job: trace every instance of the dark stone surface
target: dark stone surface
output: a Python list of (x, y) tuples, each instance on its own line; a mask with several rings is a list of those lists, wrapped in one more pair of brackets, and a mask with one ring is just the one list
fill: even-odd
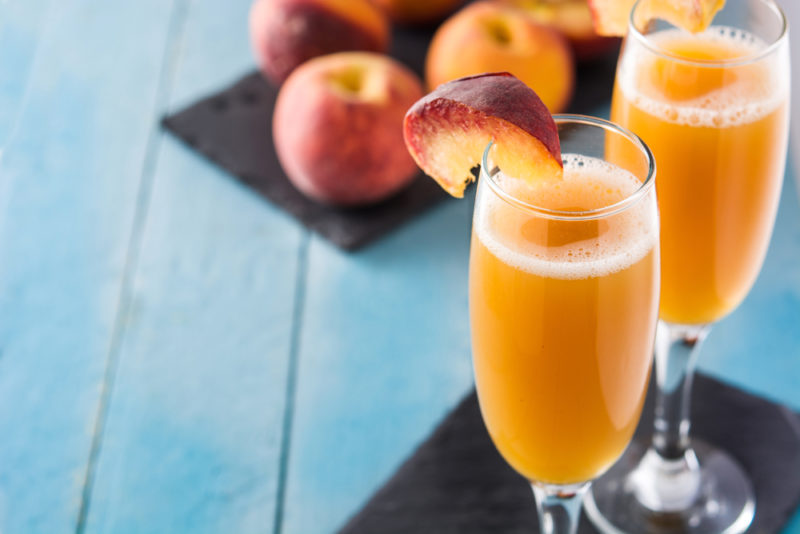
[[(473, 391), (452, 411), (425, 442), (406, 460), (394, 475), (346, 525), (339, 534), (476, 533), (507, 533), (530, 534), (539, 531), (533, 498), (529, 485), (507, 465), (494, 448), (482, 422), (476, 397)], [(697, 375), (694, 382), (692, 408), (692, 435), (722, 447), (734, 456), (749, 474), (754, 485), (757, 502), (755, 519), (750, 533), (777, 533), (795, 510), (800, 499), (800, 417), (785, 407), (749, 394), (703, 375)], [(641, 440), (649, 434), (652, 423), (652, 399), (648, 398), (636, 437)], [(597, 532), (583, 515), (579, 530), (581, 534)]]
[(272, 137), (272, 116), (277, 90), (265, 82), (258, 73), (251, 73), (227, 89), (164, 119), (164, 126), (190, 146), (264, 197), (282, 208), (311, 230), (321, 235), (343, 249), (352, 250), (359, 248), (389, 232), (417, 214), (448, 197), (434, 181), (420, 174), (411, 185), (390, 199), (369, 207), (344, 209), (326, 206), (306, 198), (289, 181), (282, 170), (275, 152)]
[[(192, 148), (270, 201), (284, 209), (305, 226), (346, 250), (355, 250), (381, 237), (425, 210), (448, 198), (435, 182), (421, 173), (409, 187), (382, 203), (364, 208), (342, 209), (325, 206), (308, 199), (296, 190), (287, 179), (278, 161), (273, 144), (271, 124), (277, 89), (265, 82), (257, 71), (246, 75), (231, 86), (165, 118), (162, 125)], [(570, 111), (574, 113), (589, 113), (608, 103), (612, 89), (615, 61), (612, 55), (603, 61), (579, 65), (576, 91)], [(434, 27), (420, 29), (398, 28), (394, 30), (391, 54), (420, 75), (423, 71), (425, 55)]]

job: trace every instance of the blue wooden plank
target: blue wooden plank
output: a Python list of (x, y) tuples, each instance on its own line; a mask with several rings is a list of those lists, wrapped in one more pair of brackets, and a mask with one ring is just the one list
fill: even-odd
[(0, 67), (0, 130), (0, 148), (8, 142), (12, 132), (17, 128), (20, 112), (25, 106), (25, 96), (30, 78), (30, 74), (46, 23), (52, 0), (34, 0), (26, 2), (4, 2), (0, 4)]
[(88, 513), (87, 532), (265, 532), (272, 528), (297, 265), (298, 229), (249, 193), (232, 185), (227, 179), (170, 141), (164, 146), (133, 293), (132, 311), (127, 326)]
[(315, 238), (311, 243), (305, 311), (302, 320), (297, 387), (281, 534), (306, 534), (334, 532), (388, 476), (471, 385), (467, 304), (467, 279), (470, 201), (451, 201), (426, 214), (374, 246), (356, 254), (346, 254)]
[[(0, 168), (2, 207), (0, 211), (0, 466), (0, 532), (54, 533), (75, 531), (76, 523), (120, 287), (147, 141), (152, 129), (152, 115), (167, 30), (170, 2), (147, 0), (135, 3), (64, 0), (41, 12), (44, 26), (30, 70), (24, 64), (24, 50), (16, 67), (21, 77), (29, 70), (30, 82), (2, 77), (3, 105), (14, 102), (11, 92), (25, 89), (25, 98), (15, 103), (20, 122)], [(24, 10), (20, 18), (7, 21), (15, 27), (8, 40), (25, 44), (31, 13), (26, 10), (47, 7), (41, 2), (3, 2), (1, 9)], [(5, 109), (0, 116), (7, 121), (10, 111)], [(5, 62), (10, 52), (2, 51), (0, 56)]]
[[(130, 316), (126, 325), (87, 517), (86, 532), (99, 532), (270, 532), (277, 498), (283, 422), (296, 295), (301, 283), (299, 252), (305, 238), (297, 224), (172, 139), (162, 139), (149, 210), (131, 291)], [(246, 24), (250, 0), (197, 0), (189, 5), (170, 104), (173, 109), (252, 68)]]
[(785, 529), (783, 530), (783, 534), (800, 534), (800, 511), (799, 509), (790, 520), (787, 525)]

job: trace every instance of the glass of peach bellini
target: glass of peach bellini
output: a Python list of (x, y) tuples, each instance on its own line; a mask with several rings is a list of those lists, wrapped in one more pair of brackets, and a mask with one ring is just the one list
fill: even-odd
[(444, 84), (418, 102), (406, 115), (405, 132), (408, 148), (420, 166), (454, 196), (461, 196), (471, 168), (480, 163), (480, 175), (474, 211), (469, 276), (470, 315), (475, 382), (484, 423), (497, 449), (507, 462), (532, 485), (543, 533), (574, 534), (583, 497), (592, 480), (609, 468), (625, 449), (638, 422), (649, 377), (657, 317), (659, 286), (658, 216), (654, 192), (655, 164), (649, 149), (635, 135), (605, 120), (565, 115), (551, 117), (536, 95), (517, 79), (503, 73), (480, 75)]
[[(712, 324), (733, 311), (749, 292), (763, 263), (775, 219), (784, 171), (788, 138), (789, 82), (788, 30), (785, 17), (773, 0), (728, 0), (723, 8), (720, 0), (640, 0), (626, 16), (628, 32), (619, 61), (612, 105), (611, 119), (639, 134), (653, 151), (660, 170), (657, 185), (661, 218), (662, 287), (656, 357), (655, 425), (650, 447), (632, 447), (619, 463), (595, 485), (585, 507), (597, 527), (606, 532), (683, 532), (708, 534), (745, 532), (754, 517), (755, 504), (752, 486), (742, 468), (724, 451), (698, 440), (689, 440), (689, 396), (697, 354)], [(600, 25), (609, 12), (604, 0), (594, 0)], [(692, 2), (700, 16), (693, 21), (684, 8)]]

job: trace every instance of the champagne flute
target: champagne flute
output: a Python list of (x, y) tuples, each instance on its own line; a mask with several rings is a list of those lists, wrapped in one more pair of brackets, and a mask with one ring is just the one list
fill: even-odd
[(655, 164), (649, 150), (637, 136), (609, 122), (585, 116), (554, 116), (558, 128), (565, 170), (563, 180), (528, 186), (491, 163), (491, 144), (484, 153), (475, 205), (470, 259), (469, 292), (474, 371), (482, 416), (495, 446), (508, 463), (531, 483), (536, 500), (542, 532), (556, 534), (575, 533), (582, 498), (592, 480), (612, 465), (629, 443), (639, 418), (649, 378), (657, 317), (659, 286), (658, 216), (654, 188)]

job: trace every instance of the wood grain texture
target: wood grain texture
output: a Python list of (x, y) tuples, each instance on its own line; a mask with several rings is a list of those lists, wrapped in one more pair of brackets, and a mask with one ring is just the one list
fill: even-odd
[(0, 148), (4, 147), (9, 141), (12, 133), (18, 128), (21, 111), (26, 105), (26, 97), (31, 79), (31, 71), (47, 25), (53, 18), (48, 16), (53, 0), (32, 0), (25, 2), (3, 2), (0, 6), (0, 76)]
[[(299, 261), (303, 232), (287, 217), (172, 139), (162, 135), (137, 265), (130, 293), (130, 304), (86, 524), (86, 533), (208, 532), (270, 532), (274, 522), (293, 319), (298, 284), (303, 281)], [(246, 28), (249, 0), (230, 2), (199, 0), (187, 4), (169, 108), (174, 108), (251, 67)]]
[[(0, 138), (12, 138), (0, 168), (0, 533), (56, 533), (75, 532), (98, 412), (104, 416), (83, 530), (90, 532), (273, 532), (309, 534), (334, 532), (392, 472), (471, 385), (466, 299), (469, 202), (448, 202), (367, 250), (351, 256), (313, 238), (304, 266), (304, 234), (294, 223), (171, 140), (162, 139), (155, 126), (165, 106), (176, 110), (253, 67), (245, 31), (248, 0), (141, 0), (137, 2), (78, 0), (11, 0), (0, 3)], [(800, 316), (800, 211), (793, 183), (787, 179), (773, 242), (762, 275), (742, 308), (715, 328), (701, 358), (701, 368), (717, 376), (800, 409), (797, 320)], [(106, 376), (113, 378), (107, 413), (97, 409)], [(799, 513), (784, 534), (800, 534)]]
[(299, 368), (286, 489), (286, 497), (281, 534), (333, 533), (392, 472), (471, 385), (467, 306), (467, 268), (470, 202), (450, 200), (363, 252), (347, 255), (316, 238), (312, 241), (299, 358)]
[[(20, 50), (0, 50), (4, 62), (14, 55), (20, 78), (11, 82), (3, 75), (1, 119), (15, 121), (14, 131), (0, 171), (0, 352), (0, 531), (8, 533), (66, 533), (75, 529), (127, 250), (160, 71), (171, 1), (145, 0), (136, 3), (65, 0), (56, 2), (3, 2), (0, 12), (13, 11), (20, 18), (7, 21), (14, 29), (3, 29), (1, 41), (19, 44)], [(36, 39), (35, 51), (29, 47), (29, 40)]]

